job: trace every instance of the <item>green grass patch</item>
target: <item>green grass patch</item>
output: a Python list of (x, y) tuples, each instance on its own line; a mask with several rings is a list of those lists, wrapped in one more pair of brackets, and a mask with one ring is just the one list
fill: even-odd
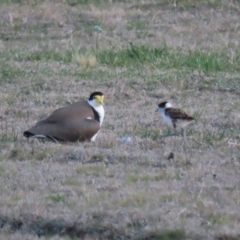
[(104, 174), (106, 170), (106, 169), (105, 165), (101, 164), (102, 165), (85, 165), (77, 168), (76, 170), (77, 174), (85, 174), (89, 175), (100, 176), (104, 175)]
[[(42, 160), (47, 157), (49, 152), (40, 150), (37, 149), (32, 152), (30, 152), (26, 151), (19, 146), (18, 143), (14, 146), (14, 147), (9, 153), (8, 158), (12, 160), (24, 161), (29, 160)], [(9, 139), (8, 141), (10, 141)]]
[(161, 195), (160, 199), (162, 200), (160, 201), (170, 201), (177, 198), (178, 196), (178, 194), (174, 192), (169, 192), (171, 193), (166, 193), (162, 195)]
[(134, 29), (137, 30), (142, 30), (146, 28), (147, 27), (146, 23), (147, 22), (143, 20), (141, 16), (137, 15), (127, 26), (127, 30), (129, 30), (129, 31)]
[(207, 0), (189, 0), (178, 0), (176, 6), (178, 10), (182, 11), (186, 11), (192, 9), (193, 7), (198, 9), (200, 8), (207, 7), (211, 8), (222, 7), (223, 5), (221, 1)]
[(34, 4), (44, 2), (40, 0), (1, 0), (0, 3), (1, 4), (12, 4), (10, 5), (15, 4), (32, 4), (30, 3)]
[[(16, 79), (24, 75), (24, 71), (5, 62), (1, 61), (0, 63), (1, 67), (0, 74), (0, 84), (7, 83), (5, 82), (9, 83), (16, 82)], [(1, 58), (1, 53), (0, 56)]]
[(213, 132), (209, 131), (205, 134), (204, 134), (203, 138), (207, 144), (212, 145), (213, 145), (217, 142), (222, 141), (226, 136), (226, 131)]
[(5, 172), (6, 169), (2, 166), (0, 166), (0, 176), (3, 176)]
[(200, 85), (199, 87), (205, 89), (213, 90), (224, 91), (234, 91), (238, 89), (240, 89), (240, 78), (238, 77), (234, 78), (218, 77), (216, 78), (215, 78), (210, 81), (203, 81)]
[(59, 51), (57, 50), (59, 49), (51, 49), (47, 47), (44, 47), (40, 49), (39, 50), (30, 52), (28, 51), (19, 52), (15, 50), (15, 51), (12, 52), (13, 59), (16, 61), (45, 61), (43, 62), (53, 61), (66, 63), (70, 63), (72, 60), (72, 52), (70, 51), (66, 51), (63, 53)]
[(105, 81), (107, 80), (116, 78), (115, 72), (107, 70), (108, 69), (91, 68), (92, 69), (86, 68), (80, 68), (80, 67), (73, 71), (72, 74), (76, 80), (76, 82), (82, 81), (84, 79), (90, 79), (98, 81), (101, 80), (101, 81)]
[[(105, 4), (104, 5), (108, 4), (108, 6), (110, 2), (107, 0), (67, 0), (67, 2), (70, 6), (83, 5), (88, 5), (88, 6), (92, 4), (97, 5)], [(111, 3), (122, 3), (122, 0), (112, 0)], [(136, 2), (136, 0), (128, 0), (129, 4), (130, 3)]]
[(64, 202), (65, 200), (65, 196), (61, 194), (51, 194), (49, 195), (49, 199), (50, 199), (54, 202), (59, 203), (60, 202)]
[(18, 141), (18, 137), (17, 133), (13, 132), (7, 132), (7, 131), (0, 136), (0, 143), (12, 142), (16, 142)]
[[(132, 195), (131, 196), (123, 200), (121, 203), (122, 206), (131, 208), (131, 207), (135, 206), (142, 207), (146, 204), (148, 200), (148, 196), (144, 193), (140, 193)], [(131, 225), (133, 224), (131, 223), (130, 223)]]
[(208, 221), (212, 224), (221, 225), (225, 225), (229, 223), (229, 220), (225, 218), (224, 218), (218, 214), (219, 215), (213, 214), (209, 217)]
[[(163, 48), (152, 48), (145, 45), (134, 45), (133, 43), (129, 43), (129, 47), (124, 49), (110, 48), (112, 49), (102, 50), (97, 47), (90, 51), (95, 57), (98, 65), (113, 67), (128, 67), (128, 71), (137, 67), (141, 70), (143, 64), (154, 69), (163, 69), (161, 70), (174, 69), (179, 71), (184, 69), (195, 70), (202, 70), (207, 73), (211, 72), (232, 71), (240, 72), (240, 58), (236, 57), (231, 60), (225, 51), (220, 52), (216, 52), (197, 49), (198, 50), (184, 52), (180, 50), (167, 48), (166, 44)], [(58, 49), (53, 49), (45, 46), (38, 50), (30, 52), (25, 50), (18, 49), (14, 50), (9, 53), (4, 53), (0, 54), (1, 57), (18, 61), (39, 61), (48, 62), (52, 61), (65, 63), (69, 63), (73, 61), (73, 56), (76, 54), (74, 50), (61, 51)], [(10, 68), (6, 68), (2, 74), (4, 76), (11, 78), (14, 71)], [(78, 50), (79, 55), (89, 52), (89, 50), (82, 48)], [(82, 70), (79, 74), (84, 77), (84, 73)], [(88, 75), (88, 70), (85, 74)], [(66, 74), (64, 71), (62, 74)]]
[(173, 49), (166, 47), (153, 49), (143, 45), (138, 46), (131, 43), (129, 49), (117, 50), (113, 49), (101, 51), (97, 53), (97, 58), (101, 64), (116, 67), (127, 67), (135, 66), (138, 64), (148, 64), (153, 67), (160, 69), (174, 69), (181, 70), (185, 68), (193, 69), (200, 69), (205, 72), (232, 71), (240, 71), (240, 60), (237, 56), (233, 61), (223, 52), (210, 52), (203, 50), (197, 50), (185, 52), (179, 50)]
[(156, 140), (160, 135), (160, 133), (158, 129), (156, 130), (154, 130), (145, 128), (143, 129), (138, 131), (138, 134), (142, 139), (147, 138), (151, 138), (152, 140)]
[(96, 161), (103, 161), (104, 157), (102, 154), (94, 154), (91, 158), (91, 160)]
[(74, 186), (81, 186), (82, 184), (82, 183), (79, 179), (75, 178), (71, 178), (67, 179), (64, 183), (65, 185)]
[(152, 234), (148, 234), (153, 237), (150, 239), (159, 240), (182, 240), (187, 239), (186, 234), (183, 230), (178, 229), (174, 229), (172, 230), (168, 230), (160, 232), (161, 233), (152, 232)]
[(216, 237), (216, 240), (239, 240), (240, 238), (240, 234), (233, 234), (223, 233), (225, 234), (221, 234)]
[(172, 8), (172, 10), (186, 11), (198, 8), (198, 9), (204, 7), (214, 7), (214, 8), (222, 6), (220, 7), (224, 6), (223, 5), (221, 1), (207, 0), (176, 0), (178, 1), (170, 0), (163, 0), (159, 1), (154, 2), (156, 3), (148, 2), (147, 1), (143, 3), (135, 2), (139, 4), (132, 6), (137, 9), (142, 9), (140, 10), (145, 11), (153, 9), (163, 8), (165, 7)]
[(167, 173), (165, 172), (161, 172), (161, 173), (154, 175), (146, 175), (140, 176), (136, 174), (129, 175), (126, 180), (126, 183), (146, 182), (156, 181), (167, 180), (174, 180), (172, 179), (180, 180), (181, 178), (181, 174), (177, 172), (174, 174)]

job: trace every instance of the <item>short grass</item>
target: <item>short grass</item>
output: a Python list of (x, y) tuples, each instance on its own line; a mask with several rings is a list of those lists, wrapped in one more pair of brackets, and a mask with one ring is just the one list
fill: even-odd
[[(240, 128), (239, 97), (240, 93), (239, 18), (240, 5), (237, 1), (191, 0), (172, 1), (168, 0), (158, 1), (127, 1), (83, 0), (51, 1), (5, 0), (0, 2), (0, 83), (1, 89), (0, 104), (0, 233), (1, 239), (157, 239), (165, 240), (196, 239), (239, 240), (240, 206), (239, 172), (240, 160)], [(88, 97), (95, 89), (104, 92), (106, 116), (100, 133), (95, 143), (71, 143), (59, 144), (23, 139), (22, 132), (57, 108)], [(187, 142), (183, 145), (181, 137), (158, 138), (163, 134), (172, 133), (155, 111), (159, 102), (168, 99), (175, 106), (184, 109), (197, 119), (187, 130)], [(126, 136), (132, 141), (125, 143), (120, 140)]]

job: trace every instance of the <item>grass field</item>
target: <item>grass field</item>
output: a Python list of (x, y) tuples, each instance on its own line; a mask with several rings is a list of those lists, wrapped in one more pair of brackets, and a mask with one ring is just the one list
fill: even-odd
[[(240, 235), (240, 39), (240, 1), (229, 0), (144, 0), (140, 1), (102, 0), (0, 0), (0, 7), (0, 194), (0, 239), (55, 239), (110, 239), (209, 240), (240, 240)], [(88, 97), (92, 91), (102, 91), (105, 95), (105, 117), (101, 131), (94, 143), (70, 143), (60, 144), (24, 139), (22, 132), (32, 126), (37, 121), (47, 116), (55, 109)], [(172, 132), (163, 122), (159, 114), (155, 112), (158, 103), (164, 100), (171, 101), (174, 106), (182, 108), (197, 119), (187, 130), (187, 143), (183, 146), (181, 137), (159, 138), (160, 134)], [(124, 144), (120, 139), (130, 136), (132, 141)]]

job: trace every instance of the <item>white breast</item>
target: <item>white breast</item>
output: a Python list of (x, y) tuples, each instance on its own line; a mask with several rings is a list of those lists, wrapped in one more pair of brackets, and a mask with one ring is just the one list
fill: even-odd
[(100, 106), (95, 106), (94, 109), (98, 112), (100, 119), (99, 118), (100, 124), (101, 126), (104, 118), (105, 113), (104, 109), (102, 105), (98, 105)]
[(100, 125), (101, 127), (104, 118), (105, 112), (103, 106), (104, 105), (96, 104), (94, 100), (89, 101), (88, 99), (88, 102), (95, 110), (99, 115), (99, 119)]
[(163, 108), (159, 108), (158, 111), (160, 112), (163, 119), (169, 126), (173, 127), (172, 120), (169, 116), (165, 114), (165, 109)]

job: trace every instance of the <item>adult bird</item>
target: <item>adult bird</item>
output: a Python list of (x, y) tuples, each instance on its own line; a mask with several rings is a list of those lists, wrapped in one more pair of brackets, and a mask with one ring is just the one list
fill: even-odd
[(38, 122), (34, 126), (23, 133), (25, 137), (30, 138), (34, 137), (37, 138), (47, 138), (52, 140), (56, 142), (59, 141), (67, 141), (71, 142), (82, 141), (95, 141), (98, 134), (101, 126), (103, 122), (105, 112), (104, 111), (103, 104), (104, 96), (102, 92), (93, 92), (87, 101), (81, 101), (68, 105), (65, 107), (55, 110), (50, 116), (45, 119)]

